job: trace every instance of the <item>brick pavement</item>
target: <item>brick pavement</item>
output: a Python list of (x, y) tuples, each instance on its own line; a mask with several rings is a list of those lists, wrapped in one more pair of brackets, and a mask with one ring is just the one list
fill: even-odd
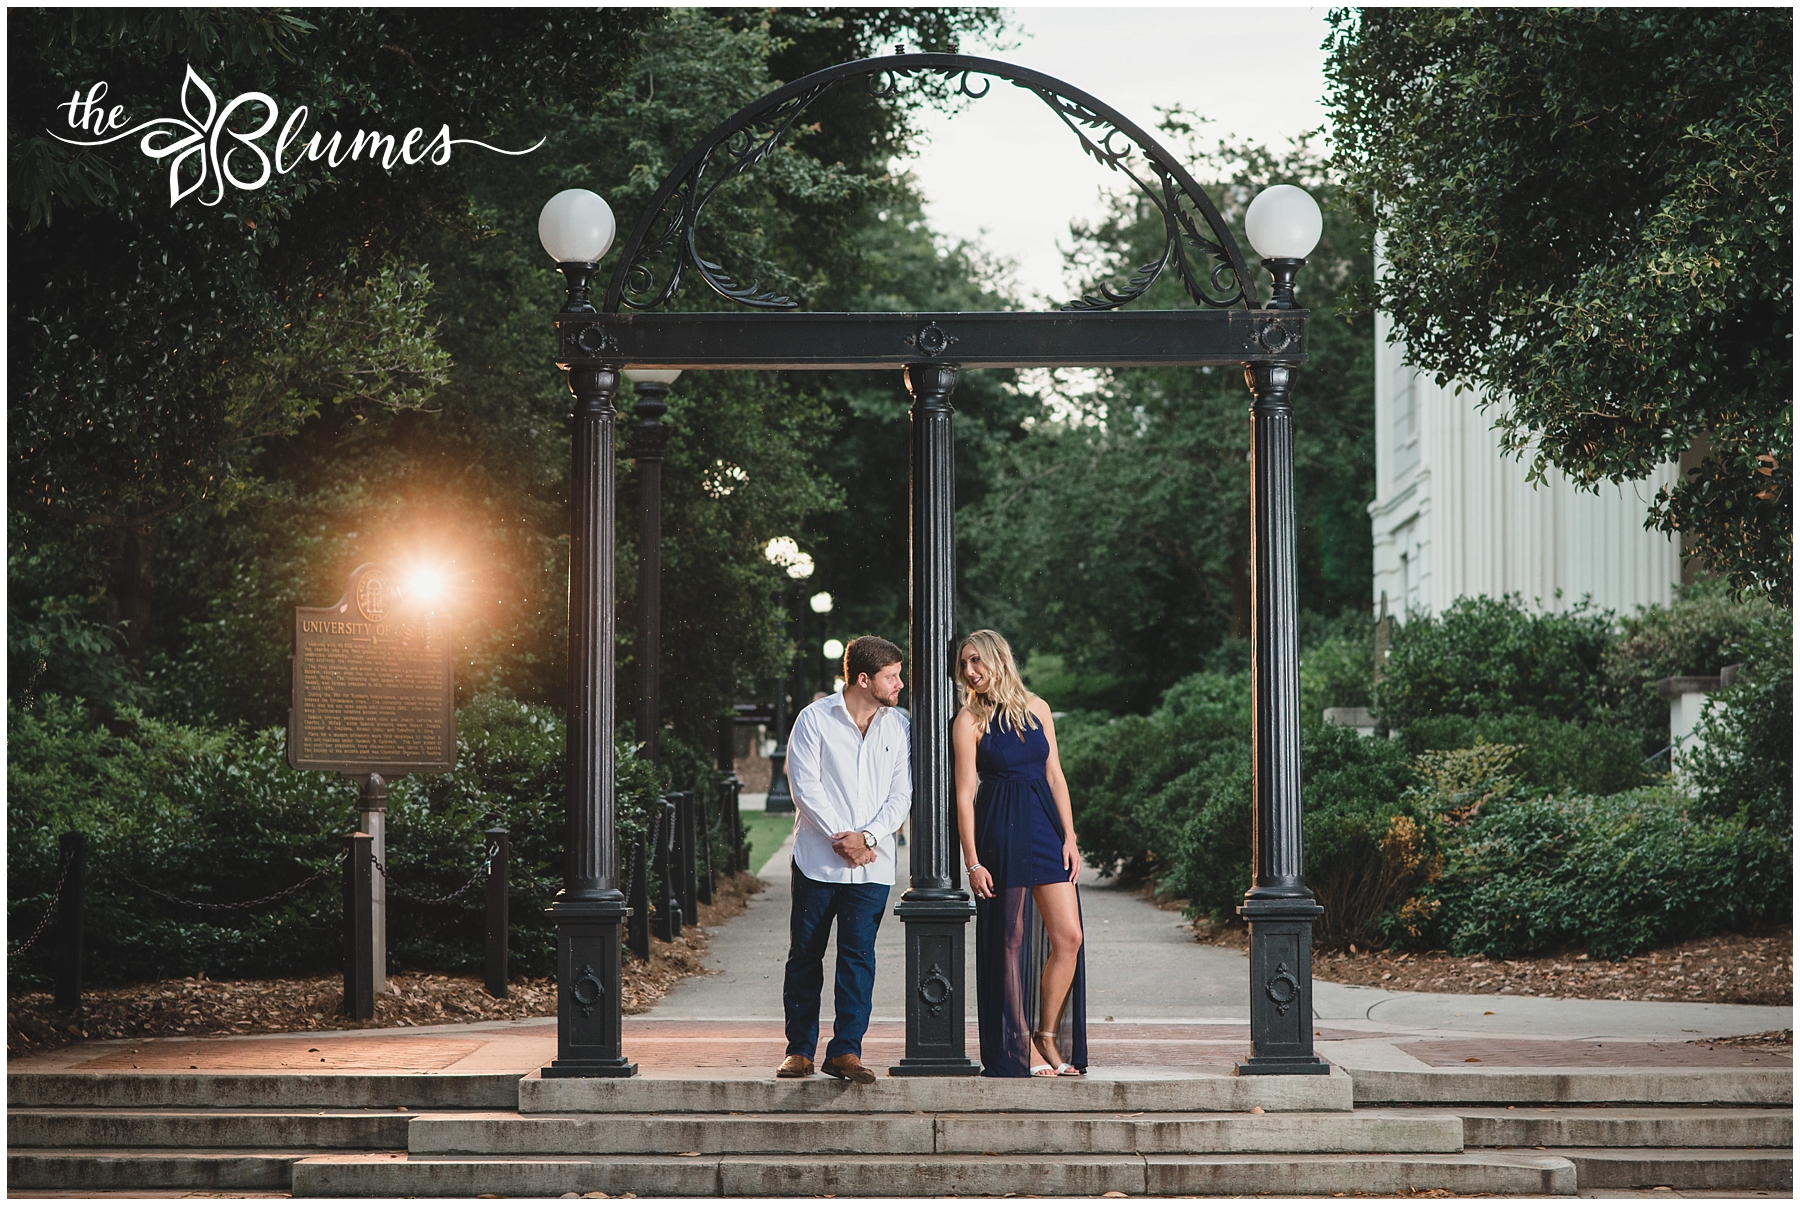
[[(524, 1023), (272, 1036), (97, 1042), (12, 1061), (10, 1070), (269, 1072), (273, 1073), (515, 1071), (523, 1075), (554, 1057), (555, 1023), (545, 1019)], [(1479, 1064), (1486, 1068), (1597, 1067), (1789, 1067), (1791, 1055), (1752, 1048), (1659, 1042), (1595, 1042), (1555, 1040), (1417, 1038), (1406, 1034), (1318, 1026), (1317, 1041), (1382, 1040), (1429, 1066), (1452, 1067)], [(786, 1049), (781, 1023), (773, 1021), (627, 1019), (625, 1025), (626, 1050), (647, 1074), (677, 1075), (708, 1070), (774, 1068)], [(1089, 1023), (1090, 1058), (1095, 1067), (1226, 1067), (1248, 1052), (1248, 1027), (1239, 1025), (1099, 1023)], [(904, 1028), (899, 1022), (876, 1022), (865, 1039), (864, 1062), (879, 1069), (898, 1062), (904, 1053)], [(978, 1051), (978, 1036), (972, 1023), (967, 1028), (968, 1050)], [(825, 1024), (821, 1050), (831, 1028)]]

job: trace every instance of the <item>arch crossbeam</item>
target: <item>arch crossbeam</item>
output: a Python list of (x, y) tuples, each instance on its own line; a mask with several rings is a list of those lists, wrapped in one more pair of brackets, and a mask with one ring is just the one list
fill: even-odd
[[(808, 108), (823, 95), (862, 79), (877, 98), (896, 96), (904, 80), (931, 75), (954, 83), (959, 94), (976, 101), (987, 95), (993, 79), (1002, 79), (1037, 96), (1076, 137), (1080, 151), (1102, 166), (1125, 175), (1162, 216), (1166, 239), (1161, 255), (1138, 269), (1121, 289), (1104, 286), (1062, 307), (1068, 311), (1108, 311), (1141, 297), (1170, 268), (1192, 301), (1203, 308), (1251, 307), (1246, 284), (1251, 279), (1239, 245), (1214, 204), (1181, 162), (1147, 131), (1101, 100), (1052, 76), (1003, 61), (963, 55), (921, 53), (858, 60), (816, 72), (760, 98), (719, 125), (691, 150), (654, 195), (627, 241), (605, 294), (603, 311), (657, 310), (671, 303), (690, 269), (725, 300), (754, 309), (795, 310), (800, 303), (755, 281), (741, 285), (727, 268), (702, 252), (701, 223), (706, 206), (722, 187), (775, 155)], [(1190, 253), (1207, 262), (1197, 268)]]

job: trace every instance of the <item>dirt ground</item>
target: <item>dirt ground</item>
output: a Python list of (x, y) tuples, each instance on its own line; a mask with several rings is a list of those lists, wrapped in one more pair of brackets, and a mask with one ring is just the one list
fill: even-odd
[[(550, 1016), (557, 1012), (553, 978), (512, 977), (505, 1000), (488, 996), (481, 977), (405, 972), (388, 977), (389, 993), (377, 994), (375, 1018), (358, 1021), (342, 1016), (343, 976), (340, 972), (279, 980), (215, 981), (200, 977), (88, 990), (79, 1016), (59, 1012), (46, 991), (8, 998), (8, 1056), (59, 1047), (86, 1039), (186, 1036), (190, 1037), (399, 1027)], [(709, 928), (741, 914), (761, 882), (747, 874), (717, 883), (713, 904), (699, 906), (699, 927), (688, 927), (673, 944), (654, 940), (648, 964), (628, 959), (624, 971), (624, 1013), (645, 1012), (683, 977), (700, 973)]]
[[(1499, 960), (1479, 956), (1457, 957), (1441, 952), (1391, 954), (1385, 951), (1314, 952), (1314, 977), (1330, 982), (1424, 992), (1513, 994), (1568, 998), (1782, 1005), (1793, 1004), (1794, 948), (1791, 928), (1757, 935), (1722, 935), (1675, 944), (1617, 962), (1591, 958), (1586, 951), (1567, 951), (1539, 957)], [(1249, 943), (1242, 923), (1212, 927), (1203, 922), (1196, 926), (1196, 940), (1244, 949)]]

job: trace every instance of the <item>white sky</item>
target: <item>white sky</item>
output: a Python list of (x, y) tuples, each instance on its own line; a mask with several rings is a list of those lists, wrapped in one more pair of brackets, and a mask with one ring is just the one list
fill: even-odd
[[(963, 52), (1007, 59), (1082, 88), (1154, 133), (1160, 106), (1177, 105), (1211, 121), (1202, 131), (1203, 146), (1222, 139), (1247, 139), (1278, 148), (1295, 135), (1326, 124), (1322, 43), (1328, 33), (1325, 8), (1187, 8), (1024, 7), (1009, 9), (1016, 48), (965, 45)], [(1132, 186), (1085, 156), (1068, 128), (1036, 96), (997, 80), (988, 95), (951, 118), (926, 117), (927, 143), (909, 166), (923, 187), (932, 228), (943, 235), (978, 243), (990, 254), (1016, 265), (1013, 279), (1027, 305), (1058, 304), (1070, 298), (1063, 280), (1063, 256), (1071, 220), (1095, 218), (1103, 212), (1102, 193)]]

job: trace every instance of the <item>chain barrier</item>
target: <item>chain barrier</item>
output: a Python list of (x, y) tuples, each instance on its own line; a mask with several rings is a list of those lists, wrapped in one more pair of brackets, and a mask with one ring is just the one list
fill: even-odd
[(423, 904), (440, 904), (449, 902), (467, 893), (491, 873), (492, 861), (498, 854), (498, 845), (491, 845), (487, 848), (484, 861), (469, 880), (459, 888), (443, 896), (433, 897), (420, 896), (397, 886), (382, 862), (371, 854), (371, 861), (387, 883), (389, 890), (398, 896)]
[(121, 870), (116, 872), (120, 878), (146, 892), (174, 903), (203, 910), (226, 911), (250, 908), (269, 903), (293, 895), (334, 871), (348, 857), (347, 852), (340, 851), (333, 859), (331, 864), (296, 884), (265, 896), (245, 901), (226, 903), (205, 902), (186, 899), (147, 885)]
[(62, 863), (62, 867), (56, 887), (53, 891), (50, 905), (44, 917), (28, 939), (20, 946), (7, 953), (7, 958), (11, 959), (27, 952), (48, 928), (59, 908), (66, 879), (73, 865), (74, 859), (64, 859)]

